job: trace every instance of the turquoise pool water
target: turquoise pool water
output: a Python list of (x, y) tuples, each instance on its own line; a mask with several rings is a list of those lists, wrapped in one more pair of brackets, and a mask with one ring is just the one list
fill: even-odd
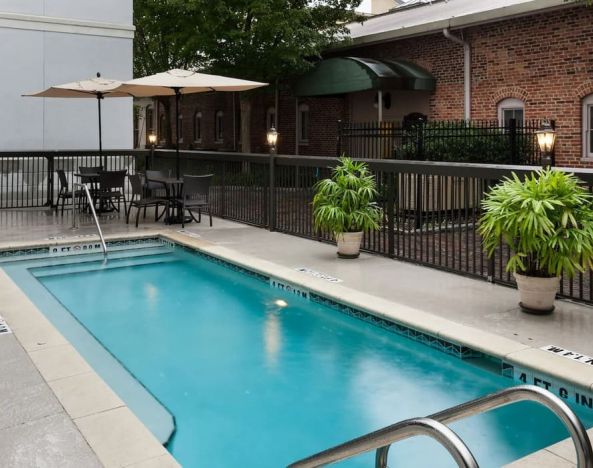
[[(167, 447), (184, 467), (236, 467), (255, 468), (280, 467), (305, 456), (408, 417), (422, 416), (514, 384), (477, 360), (461, 360), (316, 303), (272, 288), (269, 284), (178, 248), (152, 263), (112, 261), (106, 269), (100, 263), (39, 268), (32, 271), (49, 292), (133, 374), (175, 417), (177, 431)], [(532, 403), (522, 403), (451, 425), (467, 443), (482, 467), (499, 466), (569, 436), (554, 416)], [(391, 450), (389, 467), (455, 467), (445, 450), (429, 439), (421, 438), (396, 444)], [(338, 466), (372, 467), (373, 455), (364, 455)], [(589, 415), (581, 414), (587, 427), (593, 423)]]

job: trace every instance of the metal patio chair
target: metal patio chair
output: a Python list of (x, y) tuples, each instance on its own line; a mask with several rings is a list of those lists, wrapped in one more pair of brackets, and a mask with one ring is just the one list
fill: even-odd
[(57, 202), (55, 207), (57, 212), (61, 200), (62, 204), (61, 209), (61, 215), (63, 216), (64, 212), (64, 208), (66, 200), (70, 200), (74, 197), (79, 199), (79, 200), (85, 196), (84, 192), (81, 190), (75, 190), (74, 192), (69, 189), (69, 185), (67, 177), (64, 170), (59, 169), (55, 171), (58, 175), (59, 189)]
[(132, 206), (137, 209), (135, 221), (135, 227), (138, 227), (139, 216), (141, 209), (144, 209), (144, 217), (146, 217), (146, 208), (155, 206), (155, 222), (159, 219), (158, 212), (158, 207), (163, 204), (165, 208), (163, 212), (167, 212), (169, 208), (169, 201), (165, 198), (150, 196), (146, 189), (146, 184), (142, 183), (141, 178), (139, 174), (134, 174), (129, 176), (129, 180), (132, 188), (132, 194), (126, 216), (126, 224), (129, 224), (129, 219)]
[[(145, 180), (143, 185), (146, 197), (159, 198), (167, 198), (168, 194), (166, 186), (162, 183), (149, 180), (153, 177), (159, 177), (163, 178), (167, 176), (164, 171), (156, 170), (145, 170)], [(165, 211), (154, 221), (158, 221), (163, 214), (167, 212)], [(146, 216), (146, 209), (144, 209), (144, 216)]]
[[(99, 176), (98, 199), (100, 203), (100, 210), (105, 211), (109, 205), (118, 212), (120, 212), (120, 203), (123, 199), (124, 207), (124, 212), (127, 216), (127, 208), (125, 192), (125, 181), (127, 170), (120, 170), (118, 171), (100, 171)], [(116, 207), (115, 201), (117, 201), (117, 205)]]
[[(210, 227), (212, 227), (212, 218), (211, 209), (209, 203), (209, 190), (214, 175), (212, 174), (198, 176), (188, 175), (183, 175), (183, 185), (181, 197), (177, 202), (181, 204), (182, 210), (182, 228), (184, 228), (185, 212), (187, 210), (194, 221), (201, 222), (201, 216), (202, 210), (207, 210), (209, 217)], [(198, 210), (198, 219), (196, 219), (192, 211)]]

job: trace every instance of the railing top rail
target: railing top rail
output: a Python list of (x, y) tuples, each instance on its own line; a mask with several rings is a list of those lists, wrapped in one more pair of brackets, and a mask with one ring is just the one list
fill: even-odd
[[(398, 423), (383, 430), (381, 438), (361, 438), (352, 443), (347, 443), (328, 450), (319, 455), (291, 464), (288, 468), (313, 468), (335, 462), (361, 453), (380, 448), (389, 443), (395, 437), (402, 440), (421, 435), (433, 438), (447, 449), (459, 467), (468, 468), (478, 468), (478, 464), (470, 450), (456, 433), (440, 422), (427, 418), (413, 418)], [(342, 456), (344, 449), (351, 454), (347, 457)]]
[[(574, 443), (576, 451), (578, 468), (593, 468), (593, 450), (585, 428), (572, 410), (559, 398), (544, 389), (530, 385), (522, 385), (499, 391), (428, 416), (428, 420), (438, 421), (442, 424), (446, 424), (520, 401), (530, 400), (541, 404), (555, 413), (568, 430)], [(386, 452), (391, 444), (405, 438), (398, 429), (402, 423), (400, 422), (357, 438), (309, 457), (290, 465), (289, 468), (296, 468), (315, 467), (349, 458), (374, 449), (384, 449), (382, 456), (386, 462)]]
[[(526, 175), (538, 170), (542, 166), (520, 165), (490, 164), (455, 162), (404, 160), (384, 159), (371, 159), (355, 158), (356, 160), (366, 162), (372, 170), (377, 171), (403, 173), (414, 173), (426, 175), (436, 175), (468, 177), (497, 180), (510, 176), (514, 173), (518, 175)], [(261, 163), (269, 161), (270, 155), (265, 153), (247, 153), (208, 151), (186, 150), (180, 152), (181, 157), (230, 161), (251, 161)], [(275, 164), (282, 166), (331, 167), (337, 164), (338, 157), (287, 155), (274, 155)], [(553, 169), (574, 173), (586, 182), (593, 183), (593, 169), (585, 168), (570, 168), (556, 167)], [(164, 150), (160, 149), (154, 152), (158, 157), (175, 158), (175, 150)]]

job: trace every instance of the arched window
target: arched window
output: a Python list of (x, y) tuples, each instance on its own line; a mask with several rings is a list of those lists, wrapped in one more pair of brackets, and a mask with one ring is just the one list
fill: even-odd
[(183, 143), (183, 116), (181, 113), (178, 117), (178, 121), (179, 133), (178, 132), (179, 138), (179, 143)]
[(215, 141), (220, 142), (224, 141), (223, 140), (223, 112), (220, 110), (215, 112)]
[(300, 104), (298, 108), (298, 140), (299, 144), (308, 144), (309, 140), (310, 114), (308, 104)]
[(266, 130), (268, 130), (273, 127), (277, 129), (276, 118), (276, 112), (275, 107), (269, 107), (266, 112)]
[(588, 158), (593, 158), (593, 94), (590, 94), (583, 99), (582, 103), (582, 115), (583, 137), (583, 157)]
[(524, 119), (524, 111), (525, 107), (524, 102), (518, 99), (514, 98), (507, 98), (502, 100), (498, 104), (498, 119), (501, 125), (508, 126), (511, 119), (515, 119), (518, 125), (523, 125)]
[(198, 111), (197, 110), (194, 114), (193, 127), (193, 134), (194, 142), (201, 142), (202, 136), (202, 113)]
[(154, 132), (154, 113), (153, 106), (149, 104), (146, 108), (146, 118), (145, 116), (146, 122), (146, 141), (148, 144), (148, 135), (153, 134)]

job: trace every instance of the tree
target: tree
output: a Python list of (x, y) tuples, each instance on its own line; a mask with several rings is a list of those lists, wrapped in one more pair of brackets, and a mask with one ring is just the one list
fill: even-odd
[[(201, 39), (200, 48), (207, 60), (207, 66), (212, 72), (244, 79), (274, 83), (279, 79), (288, 78), (305, 71), (312, 66), (311, 60), (320, 56), (322, 51), (341, 40), (345, 40), (348, 34), (347, 23), (361, 19), (355, 11), (361, 0), (229, 0), (222, 1), (205, 0), (187, 0), (188, 8), (193, 8)], [(254, 91), (240, 94), (242, 147), (243, 152), (250, 152), (251, 99)]]
[[(199, 47), (199, 33), (196, 23), (193, 18), (194, 11), (190, 4), (183, 0), (134, 0), (134, 24), (136, 28), (134, 42), (134, 77), (146, 76), (176, 68), (190, 69), (202, 67), (205, 59)], [(167, 96), (159, 99), (165, 110), (166, 126), (166, 140), (172, 143), (171, 113), (170, 113), (171, 101)]]

